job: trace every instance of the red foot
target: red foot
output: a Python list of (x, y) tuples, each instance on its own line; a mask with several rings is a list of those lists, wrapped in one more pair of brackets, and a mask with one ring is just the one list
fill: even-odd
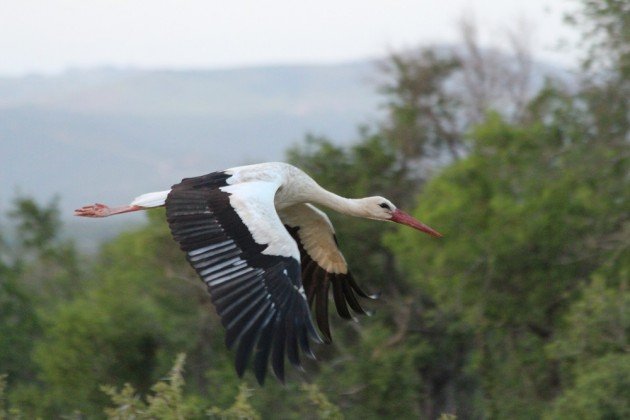
[(103, 204), (95, 203), (97, 204), (85, 206), (79, 209), (75, 210), (74, 216), (91, 217), (95, 218), (100, 217), (106, 217), (112, 215), (112, 210), (107, 206)]
[(75, 215), (77, 216), (98, 218), (105, 217), (117, 214), (139, 211), (145, 208), (138, 206), (127, 206), (117, 207), (111, 208), (103, 204), (95, 203), (97, 204), (82, 207), (82, 208), (75, 210)]

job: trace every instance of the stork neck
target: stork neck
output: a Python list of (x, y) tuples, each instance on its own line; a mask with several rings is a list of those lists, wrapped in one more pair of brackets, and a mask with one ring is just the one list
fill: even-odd
[(360, 205), (359, 200), (346, 198), (330, 192), (319, 186), (318, 185), (309, 199), (309, 202), (327, 207), (340, 213), (352, 216), (363, 217), (364, 213)]

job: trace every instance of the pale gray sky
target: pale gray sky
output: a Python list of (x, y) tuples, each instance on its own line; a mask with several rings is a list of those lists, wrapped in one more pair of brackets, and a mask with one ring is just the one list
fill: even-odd
[(538, 58), (566, 65), (572, 64), (576, 57), (570, 53), (553, 51), (560, 39), (575, 40), (575, 34), (562, 23), (562, 15), (575, 3), (570, 0), (237, 0), (217, 1), (213, 0), (0, 0), (0, 75), (58, 72), (68, 68), (82, 68), (104, 66), (150, 68), (206, 68), (283, 63), (322, 63), (380, 56), (390, 49), (410, 47), (423, 43), (458, 42), (456, 23), (463, 14), (474, 16), (482, 31), (482, 42), (493, 46), (506, 30), (516, 28), (523, 23), (533, 31), (531, 43)]

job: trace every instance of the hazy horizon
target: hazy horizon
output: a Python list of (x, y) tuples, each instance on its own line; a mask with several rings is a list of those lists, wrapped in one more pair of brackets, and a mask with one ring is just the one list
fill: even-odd
[(0, 49), (4, 53), (0, 65), (0, 77), (59, 74), (69, 70), (109, 68), (131, 70), (214, 70), (268, 66), (336, 64), (380, 57), (389, 51), (429, 44), (455, 44), (459, 42), (458, 21), (465, 16), (478, 24), (480, 45), (509, 51), (509, 45), (505, 45), (505, 32), (524, 32), (536, 59), (568, 67), (576, 63), (575, 52), (557, 48), (562, 41), (575, 42), (574, 30), (562, 24), (563, 15), (572, 7), (568, 1), (535, 0), (525, 3), (515, 0), (456, 0), (437, 5), (427, 0), (383, 0), (335, 2), (328, 0), (312, 5), (276, 0), (261, 5), (241, 0), (219, 5), (198, 0), (183, 3), (170, 0), (156, 4), (147, 0), (124, 2), (93, 0), (82, 2), (52, 0), (43, 7), (38, 0), (15, 2), (0, 0)]

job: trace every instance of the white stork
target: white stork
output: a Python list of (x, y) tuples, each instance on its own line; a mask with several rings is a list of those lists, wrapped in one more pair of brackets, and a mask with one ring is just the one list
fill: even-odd
[[(74, 215), (88, 217), (101, 217), (164, 206), (172, 235), (186, 254), (189, 262), (207, 286), (213, 302), (226, 330), (226, 345), (230, 348), (237, 344), (235, 364), (238, 375), (242, 376), (253, 351), (253, 369), (259, 384), (264, 383), (269, 357), (275, 375), (284, 382), (284, 354), (294, 366), (300, 367), (298, 344), (306, 355), (313, 357), (308, 337), (320, 342), (331, 342), (328, 318), (328, 291), (332, 283), (334, 300), (339, 316), (348, 319), (352, 317), (347, 305), (357, 314), (365, 314), (355, 295), (372, 299), (355, 282), (337, 245), (333, 227), (328, 217), (313, 205), (321, 205), (347, 215), (400, 223), (437, 237), (441, 234), (398, 209), (388, 200), (379, 196), (356, 199), (343, 198), (324, 189), (300, 169), (285, 163), (264, 163), (233, 168), (197, 177), (184, 179), (169, 190), (141, 195), (128, 206), (111, 208), (102, 204), (89, 205), (76, 210)], [(313, 304), (321, 338), (312, 322), (309, 309)]]

